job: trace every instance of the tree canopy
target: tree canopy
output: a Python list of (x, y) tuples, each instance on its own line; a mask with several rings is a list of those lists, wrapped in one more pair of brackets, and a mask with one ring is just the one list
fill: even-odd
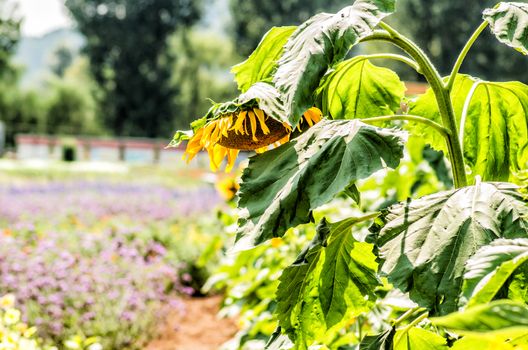
[(292, 0), (256, 0), (252, 1), (238, 0), (230, 0), (230, 6), (232, 17), (232, 29), (234, 36), (237, 51), (244, 56), (249, 54), (255, 49), (263, 35), (271, 26), (296, 25), (308, 19), (313, 14), (322, 11), (334, 12), (350, 2), (343, 0), (316, 0), (312, 1)]
[(180, 0), (138, 0), (134, 1), (118, 0), (67, 0), (66, 5), (76, 22), (79, 30), (86, 38), (85, 52), (90, 60), (90, 69), (96, 81), (104, 93), (102, 112), (102, 118), (106, 127), (116, 135), (139, 136), (153, 137), (171, 134), (173, 126), (172, 122), (175, 111), (174, 98), (178, 91), (171, 83), (172, 58), (167, 54), (167, 39), (178, 27), (189, 26), (200, 18), (200, 2)]

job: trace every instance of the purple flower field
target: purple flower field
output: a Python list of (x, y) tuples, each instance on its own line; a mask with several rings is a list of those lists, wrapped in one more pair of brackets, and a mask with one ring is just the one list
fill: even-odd
[(10, 225), (19, 224), (28, 224), (43, 220), (51, 223), (55, 223), (69, 217), (74, 217), (85, 223), (116, 216), (131, 218), (138, 222), (147, 222), (161, 220), (173, 220), (187, 217), (193, 214), (212, 209), (220, 202), (219, 197), (214, 189), (208, 188), (185, 190), (170, 188), (166, 186), (150, 184), (121, 184), (105, 182), (78, 181), (80, 182), (56, 182), (40, 183), (0, 184), (0, 222)]
[(39, 335), (45, 340), (58, 344), (76, 334), (99, 337), (105, 349), (138, 349), (154, 334), (156, 327), (169, 309), (182, 309), (178, 297), (194, 292), (187, 284), (193, 277), (185, 273), (188, 265), (181, 252), (190, 250), (185, 224), (197, 219), (200, 213), (211, 210), (221, 202), (214, 189), (204, 188), (185, 191), (154, 184), (121, 184), (106, 182), (80, 182), (59, 182), (0, 184), (0, 294), (13, 293), (17, 299), (17, 306), (22, 312), (23, 321), (38, 327)]

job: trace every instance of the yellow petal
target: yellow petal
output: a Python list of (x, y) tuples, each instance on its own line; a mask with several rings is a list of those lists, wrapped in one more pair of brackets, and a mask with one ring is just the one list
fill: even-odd
[(213, 122), (210, 123), (204, 127), (204, 130), (201, 143), (204, 147), (208, 147), (210, 145), (211, 141), (211, 135), (214, 130), (215, 130), (216, 124)]
[(308, 110), (304, 115), (304, 119), (305, 119), (309, 126), (310, 127), (312, 127), (314, 123), (313, 122), (311, 118), (310, 112)]
[(212, 144), (216, 144), (219, 140), (221, 135), (220, 120), (214, 122), (215, 127), (212, 133), (211, 134), (210, 141)]
[(255, 135), (256, 134), (257, 124), (256, 120), (255, 115), (252, 111), (248, 111), (249, 118), (252, 135), (252, 140), (256, 142), (258, 141), (258, 140)]
[(265, 122), (265, 115), (263, 111), (261, 109), (255, 108), (253, 110), (258, 119), (259, 120), (262, 132), (266, 135), (270, 133), (270, 131)]
[(239, 112), (237, 119), (233, 127), (232, 126), (232, 130), (235, 130), (236, 135), (237, 134), (239, 133), (244, 134), (244, 123), (246, 116), (246, 111), (243, 111)]
[(212, 171), (217, 172), (220, 167), (222, 161), (226, 154), (227, 150), (226, 148), (218, 144), (216, 144), (212, 146), (207, 148), (208, 153), (209, 155), (210, 163), (210, 167)]
[(195, 134), (188, 142), (185, 153), (184, 153), (183, 158), (188, 164), (202, 148), (203, 148), (201, 144), (202, 138), (204, 133), (204, 129), (200, 128)]
[(314, 107), (312, 107), (305, 112), (304, 116), (306, 120), (310, 125), (311, 127), (314, 123), (318, 123), (322, 118), (322, 113), (318, 108)]
[(231, 172), (235, 164), (239, 151), (238, 149), (228, 149), (227, 152), (227, 163), (225, 171), (227, 173)]
[(287, 135), (278, 141), (281, 145), (285, 143), (289, 142), (290, 138), (290, 134)]

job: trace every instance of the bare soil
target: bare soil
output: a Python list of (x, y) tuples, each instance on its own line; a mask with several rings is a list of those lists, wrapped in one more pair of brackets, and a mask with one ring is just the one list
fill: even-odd
[(159, 338), (152, 340), (145, 348), (145, 350), (217, 350), (222, 344), (230, 339), (237, 331), (234, 320), (217, 318), (217, 314), (220, 306), (221, 296), (211, 296), (213, 297), (191, 298), (183, 300), (185, 307), (184, 313), (177, 311), (172, 312), (167, 318), (165, 325), (162, 327)]

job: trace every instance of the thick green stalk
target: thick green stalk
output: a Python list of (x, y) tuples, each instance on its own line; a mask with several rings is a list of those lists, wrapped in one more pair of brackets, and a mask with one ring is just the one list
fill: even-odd
[(357, 56), (354, 58), (371, 59), (389, 59), (399, 61), (406, 64), (415, 70), (415, 71), (420, 72), (420, 66), (413, 60), (405, 56), (396, 54), (386, 53), (382, 53), (384, 54), (377, 54), (363, 55)]
[(484, 21), (475, 31), (466, 43), (464, 47), (458, 57), (453, 67), (451, 74), (450, 74), (448, 83), (446, 84), (446, 88), (450, 91), (452, 88), (457, 75), (464, 60), (471, 47), (482, 32), (488, 25), (488, 21)]
[(457, 137), (458, 131), (456, 120), (448, 89), (444, 85), (441, 77), (429, 59), (425, 54), (418, 46), (383, 22), (381, 25), (387, 31), (377, 31), (372, 35), (362, 41), (372, 41), (377, 40), (386, 41), (393, 44), (407, 52), (419, 65), (422, 73), (428, 82), (435, 95), (442, 120), (443, 127), (447, 129), (449, 133), (445, 135), (448, 150), (448, 154), (451, 164), (455, 187), (459, 188), (467, 185), (464, 160), (460, 144)]

